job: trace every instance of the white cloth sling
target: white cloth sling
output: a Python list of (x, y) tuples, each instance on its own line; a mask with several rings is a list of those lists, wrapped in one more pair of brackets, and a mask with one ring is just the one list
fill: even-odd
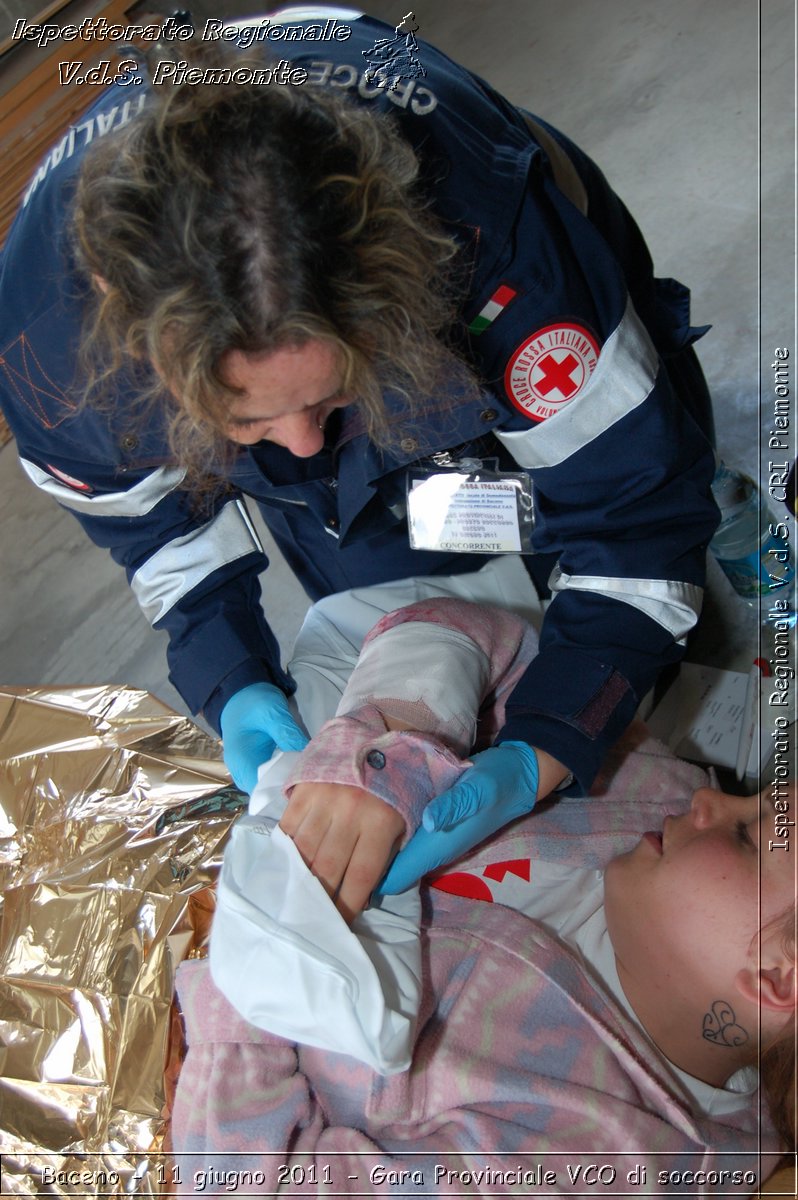
[(308, 870), (293, 843), (276, 825), (286, 805), (282, 790), (297, 754), (278, 754), (263, 767), (246, 816), (238, 820), (224, 855), (210, 947), (210, 966), (214, 980), (240, 1014), (252, 1024), (296, 1042), (351, 1055), (383, 1075), (401, 1072), (410, 1065), (421, 986), (419, 888), (379, 900), (348, 926), (315, 876)]

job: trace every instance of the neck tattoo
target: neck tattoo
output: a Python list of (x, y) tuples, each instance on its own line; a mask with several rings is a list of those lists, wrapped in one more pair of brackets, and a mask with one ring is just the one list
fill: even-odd
[(716, 1045), (731, 1048), (741, 1046), (749, 1040), (749, 1034), (742, 1026), (737, 1023), (734, 1011), (728, 1002), (721, 1000), (716, 1000), (712, 1005), (710, 1011), (705, 1014), (703, 1019), (702, 1038)]

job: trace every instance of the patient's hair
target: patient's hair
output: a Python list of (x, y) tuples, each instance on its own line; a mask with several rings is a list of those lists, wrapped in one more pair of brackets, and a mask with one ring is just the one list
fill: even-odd
[[(220, 379), (220, 363), (226, 352), (265, 353), (321, 338), (339, 351), (346, 391), (360, 408), (370, 437), (381, 445), (392, 441), (381, 393), (388, 388), (399, 392), (408, 418), (419, 415), (444, 378), (459, 373), (463, 388), (474, 384), (444, 340), (452, 320), (456, 245), (428, 211), (419, 188), (419, 161), (388, 118), (320, 87), (215, 83), (159, 88), (129, 126), (96, 142), (83, 165), (74, 207), (75, 254), (82, 269), (105, 284), (84, 329), (83, 362), (87, 400), (101, 405), (113, 374), (123, 365), (144, 367), (150, 383), (146, 398), (168, 406), (171, 444), (176, 457), (200, 480), (209, 462), (230, 448), (222, 434), (229, 409), (238, 394)], [(214, 66), (228, 65), (215, 50)], [(163, 380), (179, 400), (164, 395)]]
[[(762, 1049), (760, 1057), (760, 1069), (761, 1085), (774, 1126), (789, 1150), (796, 1150), (796, 1091), (798, 1087), (796, 1076), (796, 1013), (792, 1017), (776, 1039)], [(792, 908), (779, 920), (784, 948), (792, 961), (796, 962), (796, 909)]]

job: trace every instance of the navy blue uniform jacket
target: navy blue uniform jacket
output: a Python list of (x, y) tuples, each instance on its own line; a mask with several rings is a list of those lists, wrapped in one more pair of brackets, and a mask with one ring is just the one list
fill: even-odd
[[(286, 40), (270, 47), (308, 70), (309, 82), (343, 91), (357, 102), (391, 113), (418, 154), (434, 212), (462, 244), (470, 274), (460, 313), (462, 346), (484, 386), (471, 402), (444, 395), (419, 432), (400, 437), (401, 449), (386, 455), (369, 444), (355, 409), (347, 410), (327, 448), (312, 459), (298, 459), (273, 444), (242, 448), (212, 511), (199, 511), (185, 492), (156, 416), (143, 431), (130, 425), (134, 383), (120, 374), (109, 411), (80, 408), (76, 361), (87, 286), (73, 269), (66, 232), (72, 187), (86, 145), (135, 119), (148, 87), (134, 83), (107, 88), (48, 155), (33, 179), (3, 251), (0, 281), (0, 397), (29, 477), (74, 513), (89, 535), (122, 565), (149, 620), (170, 633), (170, 676), (192, 710), (216, 723), (224, 703), (238, 688), (262, 679), (290, 688), (262, 607), (259, 576), (267, 564), (242, 499), (253, 498), (310, 597), (397, 578), (478, 569), (484, 557), (410, 549), (404, 507), (406, 467), (439, 452), (498, 458), (504, 467), (529, 470), (535, 488), (535, 554), (523, 560), (552, 593), (538, 657), (511, 697), (503, 739), (523, 739), (561, 759), (583, 789), (664, 665), (678, 658), (700, 608), (707, 546), (718, 516), (710, 493), (713, 451), (690, 413), (705, 401), (704, 384), (692, 353), (687, 291), (672, 280), (656, 280), (642, 235), (595, 165), (550, 125), (531, 132), (523, 113), (432, 47), (420, 42), (417, 58), (426, 73), (387, 88), (369, 76), (365, 51), (391, 32), (363, 17), (345, 41)], [(392, 420), (400, 428), (402, 407), (387, 395)], [(562, 162), (571, 173), (571, 186), (562, 183)], [(481, 332), (467, 329), (484, 312)]]

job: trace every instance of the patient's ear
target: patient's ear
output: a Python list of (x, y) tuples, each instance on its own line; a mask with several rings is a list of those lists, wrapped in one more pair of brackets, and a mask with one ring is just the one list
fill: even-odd
[(795, 1009), (798, 996), (798, 980), (795, 965), (785, 958), (782, 962), (770, 967), (762, 966), (742, 969), (737, 975), (736, 986), (741, 995), (765, 1009), (786, 1013)]

